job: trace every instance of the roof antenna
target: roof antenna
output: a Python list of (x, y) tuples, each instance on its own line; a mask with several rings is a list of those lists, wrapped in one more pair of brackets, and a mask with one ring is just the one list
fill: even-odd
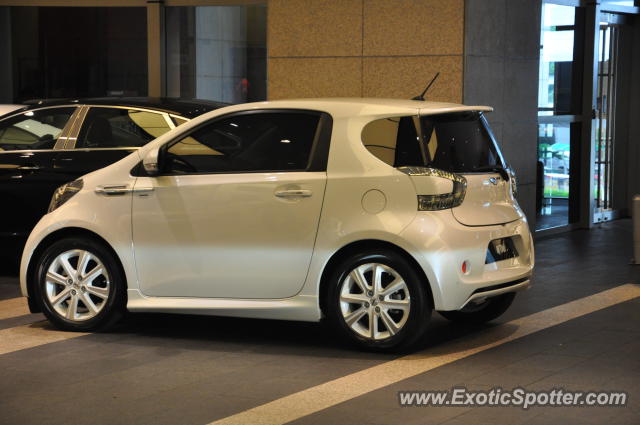
[(440, 73), (441, 72), (437, 72), (431, 81), (420, 95), (413, 98), (412, 99), (412, 100), (425, 101), (425, 100), (424, 96), (436, 80), (439, 77)]

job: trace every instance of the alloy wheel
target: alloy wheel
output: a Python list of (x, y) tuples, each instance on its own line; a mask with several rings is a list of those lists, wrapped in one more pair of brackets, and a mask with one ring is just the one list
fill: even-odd
[(109, 297), (111, 288), (110, 278), (106, 268), (101, 260), (94, 254), (86, 250), (74, 249), (62, 253), (55, 257), (47, 270), (45, 281), (45, 294), (54, 311), (63, 318), (72, 321), (83, 321), (94, 318), (105, 306)]
[(397, 334), (404, 326), (408, 320), (410, 309), (410, 293), (406, 283), (399, 273), (387, 265), (378, 263), (366, 263), (358, 266), (349, 272), (341, 283), (339, 302), (343, 320), (351, 330), (362, 337), (372, 340), (384, 340)]

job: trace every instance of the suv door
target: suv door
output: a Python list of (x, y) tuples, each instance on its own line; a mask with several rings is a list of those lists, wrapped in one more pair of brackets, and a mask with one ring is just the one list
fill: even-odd
[(0, 197), (2, 201), (2, 214), (3, 219), (0, 223), (0, 255), (15, 257), (21, 250), (23, 244), (34, 225), (46, 213), (52, 194), (57, 187), (68, 182), (54, 170), (56, 155), (61, 151), (56, 147), (64, 142), (76, 117), (77, 106), (59, 106), (21, 112), (6, 118), (0, 122)]
[(133, 199), (133, 240), (140, 287), (144, 294), (154, 296), (237, 298), (283, 298), (295, 295), (304, 283), (312, 255), (326, 182), (326, 164), (331, 122), (328, 115), (310, 111), (271, 111), (244, 112), (219, 118), (166, 145), (161, 154), (164, 165), (160, 177), (141, 177), (137, 179)]
[(76, 141), (69, 146), (56, 158), (56, 168), (58, 172), (64, 174), (67, 181), (71, 181), (83, 175), (114, 163), (135, 151), (145, 144), (175, 127), (168, 115), (162, 112), (144, 109), (112, 106), (84, 106), (82, 114), (84, 118), (78, 132)]

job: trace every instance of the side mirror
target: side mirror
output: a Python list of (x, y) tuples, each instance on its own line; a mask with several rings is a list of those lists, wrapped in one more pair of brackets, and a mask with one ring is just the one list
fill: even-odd
[(154, 148), (147, 153), (143, 159), (143, 166), (145, 171), (149, 176), (154, 177), (159, 175), (161, 167), (160, 160), (160, 151), (158, 148)]

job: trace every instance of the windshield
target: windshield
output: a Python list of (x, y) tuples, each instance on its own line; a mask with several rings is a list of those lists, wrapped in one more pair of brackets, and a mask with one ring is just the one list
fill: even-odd
[(434, 168), (454, 172), (459, 172), (489, 171), (493, 168), (504, 168), (504, 163), (500, 152), (490, 131), (487, 121), (480, 112), (461, 112), (452, 114), (431, 115), (421, 117), (423, 140), (428, 166)]

